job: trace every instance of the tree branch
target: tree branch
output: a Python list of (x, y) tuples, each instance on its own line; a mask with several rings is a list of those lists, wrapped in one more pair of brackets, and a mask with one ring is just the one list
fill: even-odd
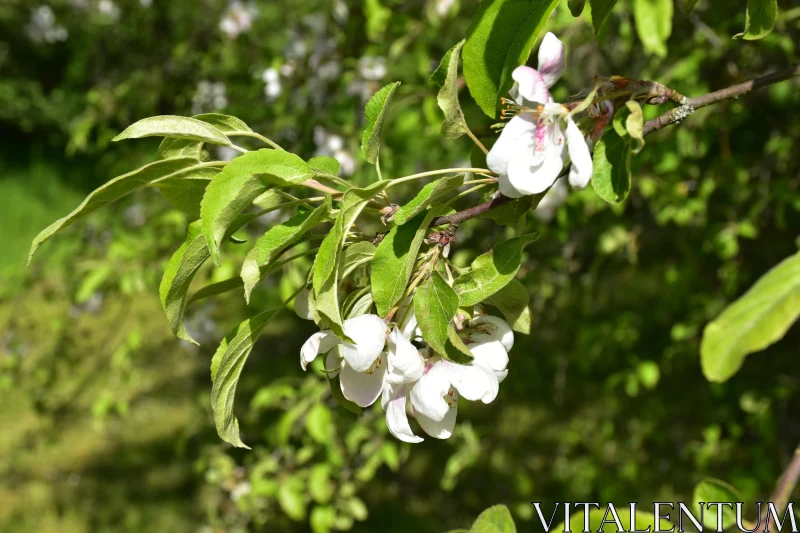
[[(786, 469), (777, 482), (775, 490), (768, 501), (774, 503), (777, 513), (785, 508), (794, 489), (800, 477), (800, 445), (794, 452), (793, 457)], [(762, 511), (762, 515), (765, 520), (769, 520), (769, 515), (766, 511)]]
[[(765, 75), (755, 79), (697, 97), (686, 99), (683, 105), (672, 109), (660, 116), (645, 123), (642, 135), (646, 135), (670, 125), (681, 121), (697, 109), (729, 99), (737, 98), (751, 91), (784, 81), (800, 75), (800, 63), (791, 67)], [(504, 196), (500, 195), (491, 200), (453, 214), (440, 217), (434, 220), (431, 226), (437, 226), (447, 224), (459, 224), (469, 219), (473, 218), (512, 200)], [(792, 488), (800, 475), (800, 460), (799, 455), (794, 455), (797, 462), (797, 472), (792, 483)]]
[(725, 100), (737, 98), (753, 90), (765, 87), (800, 75), (800, 63), (791, 67), (739, 84), (694, 98), (687, 99), (684, 105), (670, 110), (660, 116), (645, 123), (643, 130), (644, 135), (648, 134), (680, 121), (696, 110)]

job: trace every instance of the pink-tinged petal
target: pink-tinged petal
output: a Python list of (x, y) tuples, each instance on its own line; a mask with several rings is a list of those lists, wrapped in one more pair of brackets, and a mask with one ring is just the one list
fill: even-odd
[(339, 339), (329, 330), (323, 330), (313, 334), (312, 336), (308, 338), (301, 348), (300, 356), (301, 362), (301, 366), (305, 371), (307, 367), (316, 357), (320, 353), (325, 353), (330, 351), (335, 345), (339, 343)]
[(473, 364), (463, 365), (449, 362), (445, 362), (447, 368), (450, 376), (450, 380), (452, 384), (461, 396), (470, 401), (475, 401), (480, 400), (484, 403), (489, 403), (496, 398), (499, 388), (499, 383), (497, 378), (491, 369), (479, 364)]
[(531, 67), (521, 66), (515, 69), (512, 73), (512, 77), (518, 84), (519, 95), (522, 99), (524, 105), (543, 104), (547, 103), (550, 98), (548, 87), (541, 73)]
[(474, 359), (473, 364), (479, 365), (485, 368), (494, 374), (498, 378), (506, 372), (509, 360), (508, 354), (504, 346), (498, 341), (491, 341), (477, 344), (469, 344), (468, 347), (473, 355)]
[(561, 41), (552, 33), (548, 32), (545, 36), (540, 46), (538, 53), (538, 70), (542, 77), (548, 88), (553, 86), (562, 75), (566, 64), (565, 57), (565, 49)]
[(410, 393), (410, 399), (416, 413), (421, 414), (435, 421), (441, 421), (447, 414), (450, 408), (445, 398), (450, 390), (450, 383), (448, 374), (441, 360), (430, 366), (426, 373), (412, 386)]
[(500, 175), (507, 173), (508, 164), (511, 157), (519, 151), (529, 149), (533, 142), (532, 140), (536, 130), (536, 126), (531, 113), (522, 113), (512, 118), (503, 128), (499, 137), (487, 155), (487, 164), (490, 170)]
[(493, 341), (500, 341), (508, 352), (512, 349), (514, 341), (514, 335), (513, 331), (507, 322), (499, 317), (488, 315), (481, 315), (472, 320), (472, 324), (469, 329), (469, 336), (472, 341), (477, 343), (481, 343)]
[(423, 442), (422, 438), (414, 434), (410, 426), (406, 411), (407, 395), (407, 385), (403, 384), (398, 386), (393, 393), (389, 402), (385, 407), (386, 413), (386, 420), (388, 428), (391, 434), (400, 440), (405, 442), (414, 443)]
[(513, 198), (540, 193), (552, 185), (563, 167), (562, 154), (565, 148), (563, 136), (557, 126), (553, 124), (548, 126), (546, 134), (541, 146), (517, 152), (510, 160), (508, 165), (507, 178), (499, 177), (500, 193)]
[(298, 317), (307, 320), (312, 320), (313, 318), (310, 308), (310, 293), (307, 289), (303, 289), (296, 295), (294, 303), (294, 310)]
[(400, 331), (396, 326), (390, 334), (388, 340), (388, 366), (389, 372), (386, 378), (387, 382), (392, 383), (409, 383), (418, 380), (423, 374), (425, 367), (424, 361), (417, 349)]
[[(449, 408), (444, 417), (439, 420), (435, 420), (418, 411), (415, 412), (415, 418), (424, 431), (430, 436), (439, 439), (448, 439), (452, 434), (457, 416), (457, 403), (451, 408)], [(455, 402), (457, 402), (457, 392), (455, 395)]]
[(344, 333), (356, 344), (342, 343), (342, 354), (348, 365), (358, 372), (363, 372), (369, 369), (375, 360), (383, 350), (385, 346), (387, 331), (386, 323), (376, 315), (363, 315), (345, 321), (343, 325)]
[(533, 213), (536, 218), (543, 222), (548, 222), (553, 218), (557, 209), (563, 204), (567, 197), (568, 193), (568, 189), (566, 185), (566, 178), (558, 178), (540, 201)]
[(366, 407), (373, 404), (381, 393), (383, 386), (384, 377), (386, 373), (386, 361), (379, 357), (371, 368), (366, 372), (359, 372), (350, 367), (348, 364), (344, 364), (339, 375), (341, 389), (343, 394), (348, 400), (352, 401), (361, 407)]
[(578, 127), (570, 116), (567, 120), (566, 134), (568, 150), (572, 165), (569, 176), (569, 181), (571, 186), (576, 189), (582, 189), (587, 186), (592, 176), (593, 170), (593, 164), (589, 148), (583, 135)]

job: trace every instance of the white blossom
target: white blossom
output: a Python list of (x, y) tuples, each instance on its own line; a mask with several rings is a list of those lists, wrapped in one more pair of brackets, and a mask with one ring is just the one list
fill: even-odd
[(568, 180), (573, 188), (585, 188), (592, 175), (592, 161), (588, 146), (583, 135), (573, 120), (569, 111), (566, 107), (553, 101), (548, 89), (561, 77), (565, 63), (565, 54), (563, 45), (551, 32), (545, 36), (539, 51), (539, 70), (520, 65), (511, 75), (516, 82), (510, 93), (516, 104), (513, 109), (518, 112), (506, 125), (497, 141), (487, 156), (487, 163), (490, 169), (499, 175), (499, 190), (504, 195), (513, 198), (540, 193), (552, 186), (560, 173), (568, 154), (572, 164)]
[(246, 5), (237, 0), (233, 0), (219, 24), (220, 30), (224, 33), (231, 39), (237, 38), (240, 34), (245, 33), (251, 29), (254, 19), (257, 15), (257, 8), (251, 3)]
[(68, 36), (68, 31), (62, 26), (56, 24), (56, 18), (54, 13), (50, 7), (46, 5), (41, 5), (32, 12), (30, 21), (25, 28), (25, 32), (30, 39), (35, 42), (40, 42), (53, 43), (66, 40)]
[(273, 101), (282, 93), (282, 88), (279, 71), (274, 68), (266, 68), (262, 74), (262, 79), (265, 84), (264, 92), (268, 101)]
[(316, 156), (326, 156), (335, 158), (340, 164), (340, 174), (347, 176), (351, 175), (355, 170), (355, 159), (348, 151), (344, 149), (344, 139), (338, 135), (332, 134), (320, 126), (315, 126), (313, 134), (315, 144), (317, 145)]
[(358, 66), (358, 70), (361, 77), (367, 80), (371, 80), (375, 81), (380, 80), (386, 76), (387, 72), (386, 62), (385, 58), (378, 56), (364, 56), (359, 59)]

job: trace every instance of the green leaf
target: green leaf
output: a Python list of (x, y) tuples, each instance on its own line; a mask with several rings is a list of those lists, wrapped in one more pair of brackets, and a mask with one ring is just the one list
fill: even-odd
[(362, 241), (353, 244), (345, 249), (342, 256), (339, 267), (339, 279), (344, 279), (359, 266), (371, 261), (375, 253), (376, 247), (370, 242), (366, 241)]
[(382, 192), (390, 182), (386, 181), (380, 181), (362, 189), (350, 189), (345, 192), (341, 201), (339, 214), (332, 228), (321, 244), (312, 268), (312, 281), (317, 311), (331, 322), (331, 326), (338, 337), (343, 338), (342, 321), (338, 300), (338, 275), (344, 241), (351, 227), (363, 209), (371, 199)]
[(568, 6), (571, 13), (574, 17), (580, 16), (583, 11), (585, 6), (586, 0), (568, 0)]
[[(702, 524), (712, 530), (717, 530), (716, 512), (709, 512), (706, 508), (705, 512), (701, 512), (700, 505), (700, 501), (705, 504), (710, 502), (731, 503), (741, 502), (745, 501), (742, 495), (732, 486), (720, 480), (711, 478), (705, 478), (695, 486), (693, 494), (693, 509), (696, 516), (703, 516)], [(719, 506), (722, 511), (722, 525), (718, 528), (722, 530), (724, 524), (734, 524), (736, 519), (736, 515), (734, 510), (725, 506)]]
[(632, 153), (637, 154), (641, 151), (645, 143), (643, 136), (644, 117), (642, 108), (640, 104), (633, 100), (626, 101), (626, 107), (630, 110), (630, 114), (626, 117), (625, 127), (628, 134), (636, 143), (636, 147), (632, 149)]
[(376, 163), (379, 153), (383, 125), (387, 115), (395, 91), (400, 86), (400, 82), (393, 82), (383, 87), (370, 98), (365, 107), (365, 118), (366, 124), (362, 139), (362, 151), (367, 161), (372, 164)]
[(69, 226), (97, 209), (115, 201), (143, 187), (156, 185), (162, 181), (187, 175), (198, 176), (205, 175), (207, 179), (211, 179), (218, 170), (189, 157), (182, 157), (158, 161), (151, 163), (129, 173), (116, 177), (92, 192), (87, 197), (77, 208), (67, 215), (56, 221), (39, 233), (33, 240), (28, 259), (28, 264), (39, 246), (60, 230)]
[(357, 317), (368, 313), (374, 304), (369, 286), (365, 286), (360, 290), (352, 293), (346, 297), (342, 306), (343, 310), (343, 314), (346, 319)]
[(339, 161), (332, 157), (324, 156), (319, 156), (309, 159), (308, 164), (313, 168), (328, 174), (337, 175), (340, 169), (340, 165)]
[(789, 328), (800, 316), (800, 251), (780, 263), (764, 275), (740, 298), (728, 307), (705, 328), (701, 346), (701, 360), (703, 372), (708, 380), (719, 382), (726, 381), (738, 371), (747, 355), (765, 348), (782, 338)]
[(282, 223), (272, 227), (257, 240), (255, 245), (246, 256), (241, 269), (241, 277), (244, 283), (245, 297), (248, 303), (253, 289), (262, 279), (262, 273), (269, 264), (287, 248), (297, 242), (316, 225), (324, 221), (330, 211), (331, 205), (329, 196), (327, 201), (310, 212), (302, 212)]
[(203, 232), (207, 239), (213, 262), (219, 266), (219, 246), (227, 228), (240, 212), (264, 192), (267, 184), (282, 186), (300, 183), (313, 176), (315, 171), (296, 155), (283, 151), (266, 149), (249, 152), (233, 159), (212, 181), (208, 186), (201, 205), (201, 216)]
[(425, 213), (421, 213), (406, 224), (394, 227), (384, 238), (378, 246), (373, 259), (371, 273), (371, 281), (373, 297), (379, 316), (386, 317), (390, 310), (401, 300), (411, 276), (418, 252), (424, 238), (428, 231), (428, 226), (437, 213), (437, 209), (431, 209)]
[(243, 286), (243, 282), (240, 276), (235, 276), (219, 282), (209, 284), (205, 286), (193, 293), (186, 303), (187, 306), (202, 299), (232, 291), (242, 287)]
[(660, 57), (665, 57), (667, 53), (666, 43), (672, 32), (673, 0), (634, 0), (633, 9), (637, 33), (645, 49)]
[(465, 80), (472, 96), (484, 112), (495, 119), (499, 98), (507, 93), (513, 82), (511, 74), (515, 68), (526, 63), (530, 53), (546, 22), (559, 0), (540, 0), (530, 1), (508, 0), (482, 0), (467, 32), (467, 38), (463, 51)]
[(591, 182), (594, 189), (601, 198), (610, 203), (619, 203), (627, 197), (631, 188), (631, 145), (613, 129), (609, 128), (595, 146), (594, 155), (594, 168)]
[(279, 485), (277, 498), (279, 506), (288, 517), (297, 522), (305, 520), (307, 510), (305, 496), (306, 485), (299, 475), (295, 475), (281, 481)]
[(519, 236), (496, 244), (493, 249), (476, 258), (472, 263), (470, 271), (456, 279), (454, 289), (458, 294), (461, 307), (477, 304), (505, 287), (514, 278), (521, 264), (521, 253), (524, 247), (538, 238), (538, 232)]
[(530, 334), (531, 320), (531, 312), (529, 306), (529, 295), (525, 286), (518, 280), (512, 279), (507, 285), (497, 292), (482, 301), (482, 303), (495, 307), (502, 312), (506, 320), (511, 326), (513, 330), (525, 334)]
[(171, 257), (166, 267), (161, 281), (159, 293), (162, 306), (166, 314), (173, 333), (179, 338), (195, 344), (199, 344), (187, 332), (183, 319), (187, 303), (186, 297), (193, 278), (201, 266), (210, 256), (205, 239), (201, 232), (200, 221), (195, 221), (189, 225), (184, 242)]
[(252, 132), (252, 130), (244, 121), (233, 116), (217, 113), (206, 113), (197, 115), (192, 118), (208, 123), (227, 135), (231, 134), (246, 133)]
[(459, 296), (438, 272), (434, 271), (429, 278), (420, 285), (416, 292), (413, 300), (415, 313), (424, 338), (429, 345), (438, 353), (445, 353), (448, 336), (448, 328), (456, 314), (459, 306)]
[(167, 159), (175, 157), (191, 157), (200, 161), (204, 161), (208, 160), (210, 156), (208, 152), (204, 149), (205, 143), (201, 141), (197, 141), (193, 140), (167, 137), (163, 139), (158, 149), (159, 156), (163, 159)]
[(504, 505), (495, 505), (483, 511), (474, 522), (470, 531), (472, 533), (516, 533), (517, 530), (510, 512), (508, 508)]
[[(647, 530), (654, 531), (657, 529), (655, 516), (651, 513), (639, 511), (635, 512), (635, 520), (633, 524), (631, 521), (631, 514), (629, 510), (616, 505), (615, 509), (622, 525), (625, 530)], [(598, 531), (604, 519), (606, 511), (605, 509), (591, 509), (589, 512), (589, 531)], [(574, 532), (579, 532), (583, 530), (585, 517), (582, 511), (569, 516), (569, 528)], [(618, 531), (613, 523), (613, 519), (610, 512), (604, 530), (608, 533)], [(671, 529), (672, 524), (668, 521), (662, 518), (660, 521), (660, 530), (667, 531)], [(566, 529), (563, 522), (551, 529), (552, 532), (562, 532)]]
[(454, 324), (448, 324), (447, 333), (448, 338), (444, 350), (441, 354), (447, 359), (459, 364), (468, 364), (472, 362), (474, 358), (470, 351), (459, 336)]
[[(523, 216), (537, 205), (545, 193), (540, 194), (520, 197), (512, 200), (481, 214), (480, 218), (492, 220), (498, 224), (515, 227)], [(491, 193), (486, 196), (486, 200), (490, 199)]]
[(320, 444), (326, 444), (330, 441), (334, 431), (333, 421), (330, 409), (325, 405), (321, 403), (317, 403), (307, 412), (305, 422), (306, 429), (310, 437), (316, 442)]
[(215, 169), (217, 172), (210, 175), (208, 180), (180, 179), (172, 179), (159, 183), (159, 190), (164, 198), (175, 208), (189, 215), (192, 219), (196, 219), (200, 217), (200, 206), (208, 184), (213, 177), (221, 169)]
[(458, 85), (458, 66), (460, 58), (460, 52), (466, 41), (462, 40), (447, 52), (436, 72), (434, 72), (434, 77), (444, 66), (446, 70), (445, 79), (437, 96), (437, 102), (445, 117), (441, 127), (441, 134), (448, 139), (455, 139), (467, 132), (468, 128), (459, 102)]
[(134, 138), (141, 138), (154, 136), (178, 138), (228, 146), (232, 144), (228, 137), (217, 128), (201, 120), (195, 118), (167, 115), (162, 115), (143, 119), (131, 125), (111, 140), (116, 141)]
[(745, 31), (734, 36), (735, 39), (756, 40), (764, 37), (771, 32), (774, 27), (776, 21), (778, 9), (777, 0), (748, 0), (746, 14)]
[(439, 64), (435, 70), (431, 75), (430, 80), (433, 84), (440, 88), (445, 84), (447, 78), (451, 57), (455, 50), (463, 45), (463, 41), (448, 50), (442, 58)]
[(213, 385), (211, 395), (212, 408), (218, 433), (221, 438), (236, 447), (248, 448), (240, 438), (238, 421), (233, 413), (233, 406), (236, 388), (244, 364), (262, 330), (280, 309), (273, 309), (261, 313), (244, 321), (230, 334), (226, 338), (224, 350), (218, 358), (215, 354), (216, 361), (212, 360), (212, 369)]
[(617, 0), (588, 0), (591, 8), (593, 27), (594, 25), (595, 34), (599, 34), (604, 24), (608, 18), (613, 8), (617, 2)]
[(411, 201), (399, 208), (394, 217), (394, 220), (397, 225), (403, 225), (430, 205), (443, 197), (462, 184), (464, 179), (464, 174), (445, 177), (427, 184), (423, 187)]

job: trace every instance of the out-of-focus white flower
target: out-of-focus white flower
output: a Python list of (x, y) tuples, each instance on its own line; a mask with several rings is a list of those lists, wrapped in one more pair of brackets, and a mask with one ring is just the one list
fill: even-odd
[(203, 80), (198, 83), (196, 91), (192, 99), (192, 110), (193, 114), (198, 114), (223, 109), (227, 107), (228, 101), (226, 95), (226, 88), (224, 82), (211, 82), (207, 80)]
[(572, 164), (568, 180), (574, 188), (584, 188), (591, 178), (593, 166), (590, 152), (583, 135), (573, 120), (569, 111), (565, 106), (553, 102), (548, 89), (561, 77), (565, 64), (565, 54), (563, 44), (551, 33), (547, 33), (539, 50), (539, 70), (524, 66), (517, 67), (512, 74), (515, 83), (510, 92), (515, 104), (509, 107), (516, 114), (506, 125), (497, 141), (487, 156), (487, 166), (499, 175), (499, 189), (502, 194), (512, 198), (541, 193), (552, 185), (561, 171), (568, 152)]
[(349, 17), (349, 9), (347, 5), (344, 1), (340, 0), (335, 0), (333, 7), (333, 16), (336, 21), (340, 24), (345, 24)]
[(231, 500), (235, 502), (239, 500), (242, 497), (250, 493), (252, 489), (251, 483), (245, 481), (240, 483), (239, 483), (231, 490), (230, 495)]
[(285, 77), (291, 77), (295, 70), (295, 65), (294, 61), (288, 61), (280, 67), (280, 74)]
[(140, 5), (145, 8), (147, 8), (151, 7), (153, 0), (139, 0)]
[(254, 19), (258, 13), (257, 9), (253, 3), (244, 4), (238, 0), (234, 0), (231, 4), (221, 20), (219, 25), (222, 32), (232, 39), (236, 38), (241, 34), (250, 30)]
[(30, 21), (25, 28), (25, 32), (30, 39), (35, 42), (40, 42), (53, 43), (66, 40), (68, 36), (68, 31), (62, 26), (56, 25), (56, 18), (54, 13), (50, 7), (46, 5), (41, 5), (32, 12)]
[(120, 15), (120, 11), (118, 6), (111, 0), (100, 0), (97, 4), (97, 11), (103, 15), (114, 21), (118, 20)]
[(376, 56), (364, 56), (359, 59), (358, 66), (358, 71), (362, 78), (375, 81), (380, 80), (386, 76), (387, 72), (386, 61), (384, 57)]
[(230, 161), (239, 154), (236, 150), (230, 147), (226, 146), (216, 146), (217, 159), (221, 161)]
[(327, 81), (333, 80), (339, 77), (341, 72), (341, 68), (339, 62), (335, 60), (330, 60), (320, 66), (316, 71), (316, 75), (321, 79)]
[(443, 17), (448, 14), (451, 9), (455, 3), (455, 0), (436, 0), (435, 5), (435, 12), (439, 17)]
[(333, 157), (340, 163), (340, 174), (347, 176), (351, 175), (355, 170), (355, 160), (351, 154), (344, 149), (344, 141), (342, 137), (331, 133), (320, 126), (315, 126), (313, 135), (317, 149), (314, 155)]
[(262, 74), (262, 79), (265, 84), (264, 92), (268, 101), (273, 101), (282, 93), (282, 85), (280, 79), (280, 75), (277, 69), (273, 68), (266, 68)]
[(536, 208), (533, 212), (534, 216), (539, 220), (543, 222), (549, 222), (554, 217), (557, 210), (566, 200), (568, 193), (568, 189), (566, 183), (566, 178), (563, 177), (556, 180), (556, 181), (541, 200)]

